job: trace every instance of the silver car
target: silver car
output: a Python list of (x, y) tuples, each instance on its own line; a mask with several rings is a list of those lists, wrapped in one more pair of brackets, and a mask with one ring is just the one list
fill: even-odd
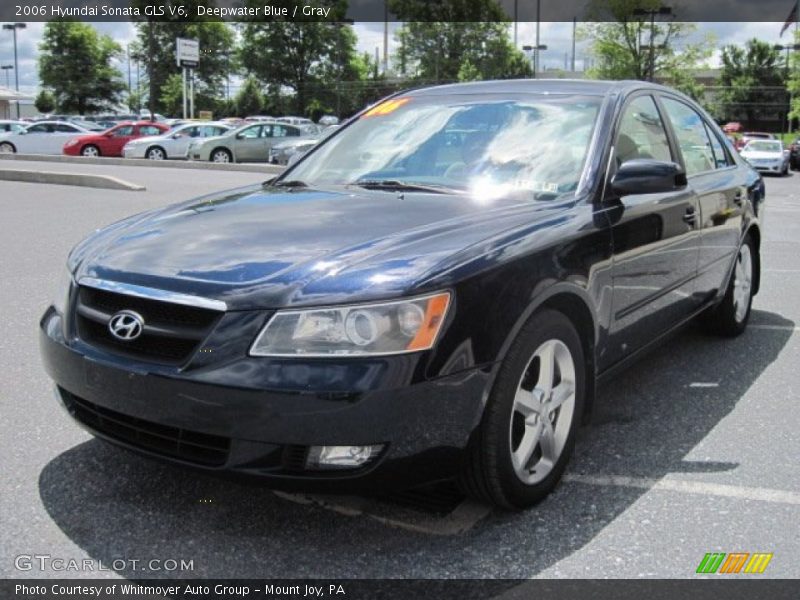
[(219, 122), (208, 122), (204, 123), (186, 123), (178, 126), (161, 135), (143, 137), (131, 141), (123, 147), (122, 153), (124, 158), (144, 158), (154, 160), (177, 159), (185, 159), (190, 144), (208, 138), (219, 136), (224, 134), (232, 129), (229, 125)]
[(261, 122), (248, 124), (219, 136), (197, 141), (190, 143), (187, 155), (190, 160), (208, 161), (224, 163), (235, 162), (267, 162), (269, 158), (269, 152), (272, 146), (286, 138), (293, 137), (311, 137), (312, 133), (304, 128), (283, 123), (273, 122)]
[(81, 135), (92, 132), (76, 124), (64, 121), (42, 121), (31, 124), (25, 129), (14, 133), (0, 134), (0, 153), (45, 154), (61, 155), (64, 144), (72, 138)]
[(789, 173), (789, 155), (785, 150), (781, 141), (777, 140), (763, 139), (754, 139), (747, 143), (739, 153), (756, 171), (786, 175)]

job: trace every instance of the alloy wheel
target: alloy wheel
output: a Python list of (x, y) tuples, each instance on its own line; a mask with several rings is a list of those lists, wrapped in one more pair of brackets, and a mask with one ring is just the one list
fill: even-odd
[(222, 150), (217, 150), (219, 151), (215, 151), (212, 157), (212, 161), (218, 163), (230, 163), (230, 156), (226, 151)]
[(745, 319), (749, 307), (752, 285), (752, 258), (749, 244), (745, 243), (740, 248), (735, 265), (733, 298), (735, 319), (739, 324)]
[(518, 385), (514, 400), (509, 431), (512, 464), (517, 477), (526, 484), (534, 484), (543, 480), (553, 469), (565, 447), (569, 434), (576, 400), (576, 378), (575, 363), (568, 347), (559, 339), (551, 339), (540, 345), (531, 358)]
[(97, 148), (93, 146), (87, 146), (82, 149), (81, 154), (86, 157), (95, 157), (99, 156), (99, 152)]
[(165, 156), (163, 151), (159, 148), (150, 148), (147, 154), (147, 158), (153, 160), (164, 160)]

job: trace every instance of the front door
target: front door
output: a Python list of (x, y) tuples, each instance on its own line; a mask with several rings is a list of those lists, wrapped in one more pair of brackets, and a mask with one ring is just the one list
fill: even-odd
[[(613, 192), (607, 190), (605, 200), (612, 223), (613, 255), (612, 270), (613, 290), (612, 317), (607, 360), (610, 364), (644, 346), (655, 337), (691, 314), (697, 305), (694, 288), (699, 248), (699, 217), (696, 197), (689, 188), (667, 193), (629, 195), (622, 198), (609, 197)], [(651, 159), (676, 162), (680, 160), (670, 145), (664, 122), (652, 96), (648, 94), (635, 97), (624, 108), (617, 131), (610, 178), (620, 164), (633, 159)]]

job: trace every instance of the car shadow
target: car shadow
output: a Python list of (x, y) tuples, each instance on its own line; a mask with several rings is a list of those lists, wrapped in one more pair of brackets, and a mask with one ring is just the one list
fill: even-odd
[[(668, 474), (731, 471), (740, 466), (734, 462), (691, 462), (684, 458), (736, 405), (787, 344), (795, 323), (773, 313), (753, 310), (752, 327), (736, 339), (719, 339), (690, 328), (647, 356), (599, 392), (592, 426), (582, 430), (566, 482), (534, 509), (521, 513), (493, 512), (463, 533), (442, 537), (395, 527), (377, 520), (333, 512), (312, 504), (304, 505), (282, 499), (258, 483), (232, 481), (152, 461), (96, 440), (85, 442), (56, 457), (45, 466), (39, 477), (40, 498), (56, 526), (88, 555), (127, 578), (166, 577), (243, 578), (248, 577), (425, 578), (460, 577), (524, 578), (533, 576), (582, 548), (648, 490), (643, 488), (570, 484), (569, 475), (602, 474), (659, 479)], [(151, 560), (193, 560), (191, 570), (164, 571), (146, 563)], [(139, 560), (138, 564), (113, 562)]]

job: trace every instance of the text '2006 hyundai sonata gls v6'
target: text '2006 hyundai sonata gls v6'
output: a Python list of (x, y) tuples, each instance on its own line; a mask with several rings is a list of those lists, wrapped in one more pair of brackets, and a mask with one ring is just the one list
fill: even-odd
[(282, 175), (258, 187), (234, 190), (130, 217), (95, 233), (71, 251), (58, 295), (41, 320), (41, 347), (45, 365), (68, 412), (95, 435), (139, 452), (206, 469), (261, 476), (274, 487), (315, 491), (378, 492), (454, 478), (473, 497), (507, 508), (527, 507), (544, 497), (561, 477), (574, 445), (576, 432), (591, 410), (596, 384), (696, 315), (719, 334), (734, 335), (744, 330), (759, 281), (763, 181), (731, 148), (714, 122), (693, 101), (664, 87), (640, 82), (505, 81), (449, 85), (401, 93), (363, 111)]

